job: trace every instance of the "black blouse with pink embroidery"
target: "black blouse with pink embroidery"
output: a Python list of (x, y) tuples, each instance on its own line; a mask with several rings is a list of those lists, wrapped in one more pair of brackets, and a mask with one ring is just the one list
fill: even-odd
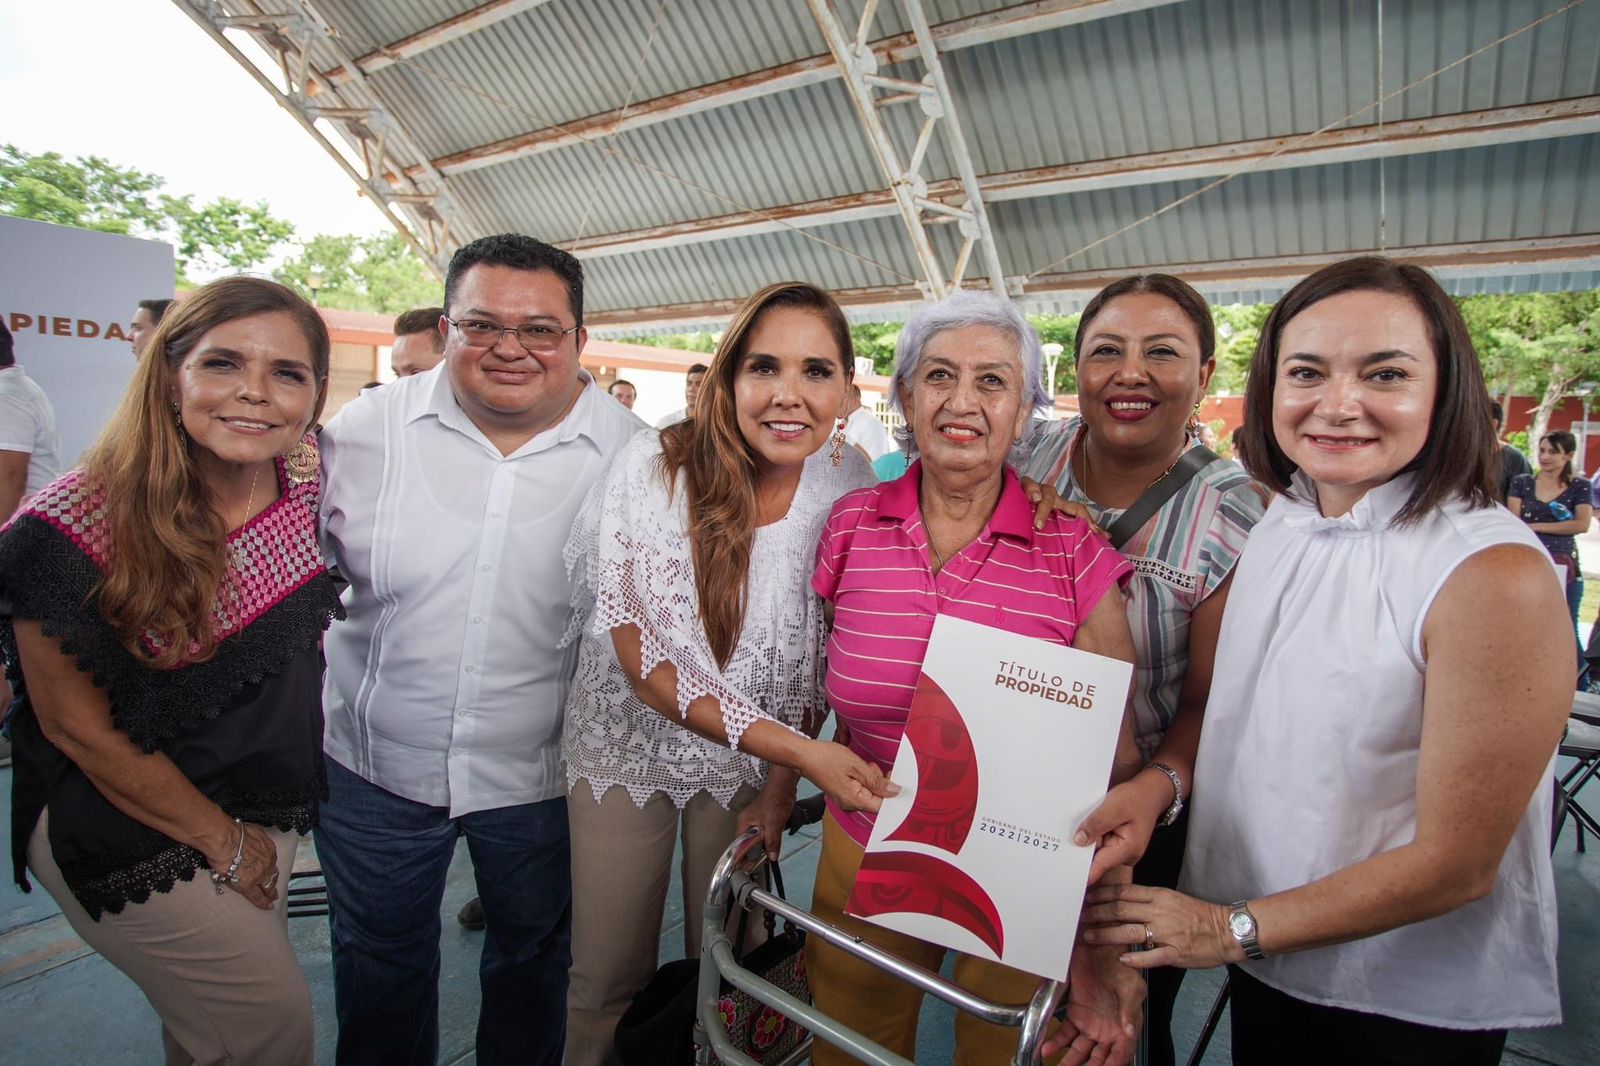
[(213, 609), (218, 648), (208, 659), (161, 670), (129, 652), (97, 611), (101, 575), (117, 563), (104, 518), (103, 495), (73, 471), (38, 493), (0, 533), (0, 651), (17, 696), (9, 723), (13, 741), (12, 851), (16, 881), (27, 891), (26, 851), (43, 809), (49, 808), (48, 834), (53, 856), (75, 898), (95, 920), (191, 879), (207, 863), (200, 853), (121, 813), (44, 734), (29, 702), (12, 620), (36, 620), (107, 694), (114, 724), (149, 753), (164, 753), (202, 793), (233, 817), (290, 832), (310, 830), (323, 792), (320, 634), (343, 611), (321, 555), (316, 529), (320, 481), (294, 484), (278, 463), (280, 499), (228, 537), (228, 574)]

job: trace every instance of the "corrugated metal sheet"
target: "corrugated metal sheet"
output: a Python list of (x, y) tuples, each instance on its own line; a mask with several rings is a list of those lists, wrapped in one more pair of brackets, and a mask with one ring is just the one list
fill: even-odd
[[(1375, 122), (1374, 97), (1419, 79), (1558, 7), (1560, 0), (1447, 0), (1386, 3), (1381, 79), (1376, 0), (1186, 0), (948, 52), (942, 58), (978, 174), (988, 174), (1310, 132), (1352, 115), (1350, 126)], [(1362, 162), (1248, 174), (1111, 241), (1058, 261), (1199, 187), (1197, 182), (1165, 182), (990, 204), (999, 255), (1008, 275), (1264, 258), (1377, 247), (1380, 173), (1385, 176), (1388, 245), (1433, 245), (1600, 232), (1599, 137), (1575, 136)], [(436, 158), (824, 53), (825, 42), (800, 0), (553, 0), (371, 74), (369, 92), (349, 84), (339, 94), (345, 103), (383, 103), (427, 157)], [(457, 236), (512, 229), (559, 241), (881, 189), (887, 185), (841, 81), (831, 80), (452, 175), (447, 183), (464, 216)], [(604, 310), (737, 298), (774, 277), (796, 275), (837, 289), (904, 284), (920, 274), (898, 217), (592, 259), (591, 307)], [(1384, 105), (1389, 121), (1600, 95), (1600, 3), (1594, 1), (1425, 81)], [(474, 7), (472, 0), (313, 0), (351, 54), (367, 53)], [(934, 24), (1004, 8), (1016, 0), (925, 0)], [(1483, 285), (1585, 283), (1592, 272), (1491, 275)], [(922, 116), (913, 105), (883, 112), (902, 150), (909, 150)], [(932, 180), (955, 175), (957, 161), (937, 138), (923, 173)], [(873, 37), (904, 31), (897, 2), (883, 0)], [(949, 262), (959, 241), (949, 226), (933, 228), (933, 239)], [(921, 67), (907, 62), (884, 72), (915, 79)], [(318, 62), (336, 63), (330, 47), (317, 45)], [(835, 0), (847, 12), (860, 11), (860, 0)]]
[[(990, 209), (1002, 260), (1020, 275), (1035, 272), (1130, 271), (1183, 263), (1225, 262), (1375, 249), (1380, 245), (1378, 206), (1379, 163), (1368, 161), (1320, 168), (1250, 174), (1080, 255), (1072, 253), (1193, 190), (1199, 183), (1170, 183), (992, 205)], [(1389, 246), (1419, 246), (1600, 233), (1600, 136), (1477, 148), (1388, 161)], [(818, 228), (812, 234), (892, 269), (885, 270), (790, 232), (591, 260), (588, 305), (592, 312), (742, 297), (770, 280), (793, 276), (835, 289), (901, 284), (917, 270), (897, 218)], [(950, 261), (957, 253), (958, 235), (941, 226), (934, 231), (935, 243)]]

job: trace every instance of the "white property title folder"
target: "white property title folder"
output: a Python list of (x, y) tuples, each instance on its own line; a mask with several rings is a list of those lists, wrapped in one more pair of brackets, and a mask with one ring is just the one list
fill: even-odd
[(1132, 664), (944, 615), (935, 622), (892, 774), (902, 792), (883, 801), (846, 911), (900, 932), (1051, 979), (1065, 979), (1094, 849), (1072, 844), (1075, 828), (1105, 794), (1132, 675)]

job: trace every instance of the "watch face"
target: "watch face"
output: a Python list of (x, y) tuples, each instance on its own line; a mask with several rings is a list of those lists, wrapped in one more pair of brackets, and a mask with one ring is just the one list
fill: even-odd
[(1229, 929), (1236, 939), (1245, 939), (1254, 933), (1255, 924), (1251, 915), (1243, 911), (1234, 911), (1229, 918)]

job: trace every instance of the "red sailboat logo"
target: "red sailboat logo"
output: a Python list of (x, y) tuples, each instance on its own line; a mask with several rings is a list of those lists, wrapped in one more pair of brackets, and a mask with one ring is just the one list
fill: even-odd
[[(978, 767), (970, 734), (955, 705), (937, 683), (925, 674), (920, 675), (905, 736), (915, 754), (918, 776), (917, 790), (909, 813), (884, 840), (918, 843), (957, 855), (967, 841), (975, 816), (979, 784)], [(944, 860), (917, 852), (875, 852), (865, 856), (847, 909), (862, 918), (887, 913), (920, 913), (949, 921), (972, 933), (998, 956), (1003, 955), (1003, 926), (995, 903), (973, 878)]]

